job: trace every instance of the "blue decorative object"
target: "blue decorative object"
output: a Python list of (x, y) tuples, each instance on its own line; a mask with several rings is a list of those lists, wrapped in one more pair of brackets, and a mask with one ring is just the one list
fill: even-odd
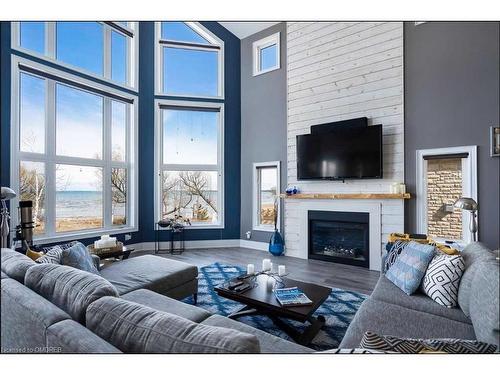
[[(361, 304), (368, 296), (359, 293), (333, 288), (328, 298), (313, 315), (324, 315), (327, 322), (309, 346), (316, 350), (326, 350), (338, 347), (348, 327)], [(219, 296), (214, 292), (213, 287), (246, 272), (244, 268), (238, 266), (215, 263), (200, 268), (197, 306), (215, 314), (226, 316), (242, 308), (243, 305)], [(258, 315), (240, 317), (238, 321), (264, 331), (271, 334), (293, 342), (289, 336), (275, 325), (269, 317)], [(291, 325), (299, 330), (303, 330), (308, 324), (285, 319), (286, 323)], [(183, 302), (193, 303), (192, 297), (187, 297)]]
[(277, 229), (276, 228), (270, 239), (269, 244), (269, 251), (272, 255), (277, 256), (283, 255), (284, 251), (284, 242), (283, 238)]

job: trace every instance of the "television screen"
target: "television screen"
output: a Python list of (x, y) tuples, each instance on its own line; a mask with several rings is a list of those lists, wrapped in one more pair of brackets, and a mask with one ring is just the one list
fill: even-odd
[(382, 140), (382, 124), (364, 127), (334, 129), (330, 132), (322, 134), (297, 135), (297, 176), (298, 180), (315, 179), (324, 179), (335, 180), (371, 178), (382, 178), (383, 171)]

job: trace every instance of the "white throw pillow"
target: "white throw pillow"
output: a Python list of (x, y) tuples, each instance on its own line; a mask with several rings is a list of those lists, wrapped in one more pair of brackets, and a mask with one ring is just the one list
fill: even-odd
[(461, 255), (454, 255), (438, 254), (433, 258), (428, 267), (424, 277), (422, 287), (425, 294), (439, 304), (450, 308), (458, 305), (458, 291), (461, 278), (465, 269), (465, 261)]

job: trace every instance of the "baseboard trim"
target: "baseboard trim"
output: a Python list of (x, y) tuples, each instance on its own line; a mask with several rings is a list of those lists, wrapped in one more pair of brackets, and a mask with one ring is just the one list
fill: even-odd
[[(185, 249), (192, 249), (215, 248), (236, 247), (240, 247), (240, 239), (226, 239), (224, 240), (199, 240), (185, 241)], [(134, 247), (135, 250), (154, 250), (155, 246), (155, 242), (140, 242), (142, 243), (128, 244), (126, 245), (129, 246)], [(160, 248), (165, 250), (170, 248), (170, 241), (160, 241)], [(179, 242), (175, 242), (174, 246), (177, 247), (179, 246)]]
[(267, 242), (262, 242), (246, 240), (240, 240), (240, 247), (248, 248), (253, 249), (265, 251), (268, 251), (268, 248), (269, 246)]

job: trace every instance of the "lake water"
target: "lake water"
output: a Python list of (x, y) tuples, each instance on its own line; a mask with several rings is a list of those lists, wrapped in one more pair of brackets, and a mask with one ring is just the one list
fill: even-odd
[[(90, 191), (58, 191), (56, 194), (56, 214), (58, 218), (77, 217), (102, 217), (103, 203), (102, 196), (102, 192)], [(124, 203), (119, 205), (113, 205), (115, 215), (124, 215), (125, 211), (125, 207)]]

